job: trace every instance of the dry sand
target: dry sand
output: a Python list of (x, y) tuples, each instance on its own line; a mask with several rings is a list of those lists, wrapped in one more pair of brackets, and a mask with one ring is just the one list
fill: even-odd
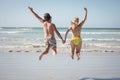
[(51, 51), (47, 56), (46, 54), (40, 62), (38, 59), (39, 53), (21, 53), (23, 54), (16, 52), (15, 54), (7, 53), (1, 53), (0, 56), (0, 80), (120, 80), (120, 54), (118, 53), (106, 53), (100, 54), (102, 53), (83, 53), (82, 51), (81, 56), (81, 58), (78, 62), (76, 58), (73, 61), (70, 57), (68, 52), (66, 51), (67, 52), (58, 53), (57, 56), (52, 56)]

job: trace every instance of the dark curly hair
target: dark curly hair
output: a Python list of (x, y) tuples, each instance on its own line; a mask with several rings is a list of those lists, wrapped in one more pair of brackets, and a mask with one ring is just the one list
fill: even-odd
[(51, 18), (50, 14), (49, 13), (45, 13), (44, 15), (44, 19), (45, 21), (49, 21)]

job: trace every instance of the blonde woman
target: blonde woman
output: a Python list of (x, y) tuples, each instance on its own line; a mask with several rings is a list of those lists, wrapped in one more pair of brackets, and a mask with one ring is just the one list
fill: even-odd
[(72, 36), (70, 40), (70, 55), (73, 60), (74, 58), (74, 52), (76, 49), (76, 54), (79, 61), (80, 57), (80, 53), (82, 45), (81, 31), (83, 25), (87, 18), (87, 8), (84, 8), (85, 12), (85, 16), (84, 19), (80, 22), (82, 23), (79, 23), (79, 19), (80, 18), (76, 17), (75, 18), (71, 23), (71, 24), (70, 28), (66, 31), (65, 37), (65, 41), (66, 43), (67, 34), (71, 31), (72, 32)]

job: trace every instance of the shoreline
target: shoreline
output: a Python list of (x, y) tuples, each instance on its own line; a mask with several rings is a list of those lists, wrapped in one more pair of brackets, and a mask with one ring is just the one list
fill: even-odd
[[(44, 45), (36, 44), (26, 44), (24, 45), (8, 45), (10, 46), (3, 45), (5, 46), (1, 45), (0, 48), (0, 53), (41, 53), (45, 48), (45, 46)], [(120, 48), (119, 47), (114, 49), (114, 48), (109, 47), (111, 48), (105, 48), (104, 46), (102, 47), (93, 45), (89, 45), (83, 44), (82, 48), (81, 49), (81, 53), (87, 53), (85, 52), (90, 53), (120, 53)], [(62, 53), (62, 51), (64, 51), (68, 53), (70, 52), (70, 45), (62, 45), (61, 47), (59, 44), (57, 48), (58, 52), (58, 53)]]

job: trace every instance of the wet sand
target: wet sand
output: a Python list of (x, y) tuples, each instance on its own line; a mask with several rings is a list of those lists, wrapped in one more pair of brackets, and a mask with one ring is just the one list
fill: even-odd
[(120, 54), (118, 53), (102, 53), (104, 54), (98, 53), (81, 53), (81, 58), (78, 62), (76, 56), (74, 60), (71, 59), (68, 52), (60, 53), (57, 54), (57, 56), (52, 56), (51, 52), (47, 55), (45, 55), (41, 61), (38, 60), (39, 54), (39, 53), (18, 53), (18, 52), (14, 54), (12, 53), (0, 53), (0, 80), (120, 80)]

